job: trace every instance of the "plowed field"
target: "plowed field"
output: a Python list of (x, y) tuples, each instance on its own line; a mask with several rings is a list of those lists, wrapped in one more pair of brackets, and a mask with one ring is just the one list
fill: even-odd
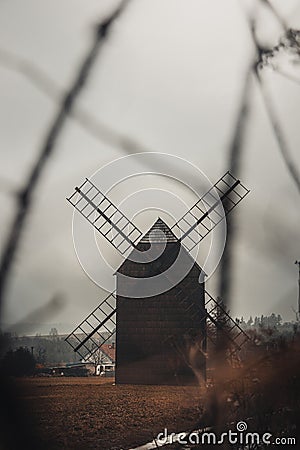
[(197, 421), (200, 394), (198, 387), (164, 386), (148, 386), (114, 385), (112, 379), (95, 377), (85, 378), (36, 378), (24, 379), (19, 382), (22, 388), (21, 395), (28, 413), (29, 420), (34, 428), (39, 440), (40, 449), (101, 449), (105, 450), (118, 449), (128, 449), (150, 441), (166, 428), (171, 432), (182, 431), (190, 428)]

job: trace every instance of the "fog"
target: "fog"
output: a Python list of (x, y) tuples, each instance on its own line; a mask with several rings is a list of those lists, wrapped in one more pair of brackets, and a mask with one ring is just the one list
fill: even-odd
[[(76, 108), (86, 111), (99, 123), (120, 135), (128, 137), (150, 151), (166, 153), (186, 159), (197, 166), (214, 182), (228, 169), (228, 153), (235, 126), (244, 79), (254, 52), (253, 44), (242, 3), (237, 1), (218, 2), (214, 0), (180, 1), (136, 0), (130, 2), (120, 18), (116, 22), (100, 53), (85, 89), (76, 104)], [(54, 323), (61, 333), (68, 332), (90, 312), (106, 294), (86, 276), (77, 260), (72, 241), (72, 209), (65, 200), (73, 188), (104, 164), (134, 151), (95, 136), (75, 118), (69, 117), (36, 191), (34, 204), (24, 230), (6, 295), (2, 319), (3, 324), (16, 323), (47, 303), (58, 293), (64, 300), (49, 317), (36, 318), (31, 333), (46, 332)], [(299, 222), (299, 194), (283, 160), (256, 80), (252, 76), (250, 110), (242, 156), (241, 180), (252, 191), (237, 209), (238, 231), (234, 257), (233, 285), (231, 309), (233, 315), (245, 317), (272, 313), (281, 314), (285, 320), (294, 319), (297, 296), (297, 268), (293, 262), (300, 257)], [(117, 2), (67, 0), (51, 2), (9, 0), (1, 2), (0, 27), (1, 49), (38, 67), (63, 92), (72, 81), (80, 62), (90, 45), (94, 26), (114, 8)], [(1, 229), (1, 249), (5, 242), (16, 206), (14, 194), (24, 183), (58, 107), (57, 99), (43, 92), (21, 72), (8, 66), (0, 53), (1, 137), (0, 195), (2, 212)], [(300, 168), (299, 147), (300, 143), (299, 120), (300, 85), (267, 68), (263, 73), (289, 144), (293, 161)], [(258, 22), (258, 36), (263, 45), (274, 45), (280, 37), (278, 23), (263, 9)], [(297, 1), (287, 0), (283, 3), (272, 1), (290, 27), (300, 28), (300, 7)], [(209, 293), (216, 294), (217, 274), (208, 281)], [(284, 69), (300, 75), (299, 66), (286, 63)], [(143, 189), (142, 181), (137, 181), (135, 189)], [(151, 225), (144, 224), (144, 233)]]

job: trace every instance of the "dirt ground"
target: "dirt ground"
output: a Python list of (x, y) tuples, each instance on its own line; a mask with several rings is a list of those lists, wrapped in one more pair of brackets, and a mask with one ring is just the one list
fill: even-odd
[(200, 394), (198, 386), (148, 386), (114, 385), (112, 379), (95, 377), (83, 378), (62, 378), (30, 378), (20, 380), (21, 394), (31, 423), (39, 440), (41, 449), (87, 449), (91, 448), (104, 450), (127, 449), (132, 448), (150, 441), (167, 427), (169, 432), (183, 431), (193, 427), (199, 415)]
[[(270, 432), (273, 437), (294, 437), (300, 442), (299, 430), (300, 392), (300, 336), (298, 341), (291, 343), (289, 347), (280, 341), (281, 347), (268, 351), (257, 352), (241, 367), (235, 369), (223, 364), (221, 359), (214, 360), (217, 365), (208, 377), (208, 388), (202, 395), (198, 386), (152, 386), (114, 385), (112, 379), (95, 377), (85, 378), (75, 378), (59, 377), (17, 379), (11, 387), (0, 382), (0, 396), (3, 415), (0, 424), (4, 430), (1, 435), (9, 438), (9, 446), (0, 448), (12, 450), (27, 449), (23, 439), (28, 430), (34, 430), (39, 444), (29, 446), (30, 450), (84, 449), (117, 450), (128, 450), (149, 442), (166, 428), (171, 433), (196, 429), (197, 422), (207, 426), (212, 425), (219, 430), (228, 430), (240, 420), (246, 420), (247, 427), (254, 432), (261, 433)], [(12, 403), (12, 396), (6, 393), (15, 392), (16, 401)], [(206, 414), (202, 409), (205, 402)], [(15, 445), (11, 445), (14, 439)]]

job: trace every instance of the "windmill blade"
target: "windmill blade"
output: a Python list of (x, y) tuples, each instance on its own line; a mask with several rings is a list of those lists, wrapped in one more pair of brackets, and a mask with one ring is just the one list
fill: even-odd
[[(241, 184), (240, 180), (236, 179), (230, 172), (226, 172), (190, 210), (172, 227), (173, 233), (181, 235), (180, 240), (187, 250), (190, 251), (202, 241), (224, 218), (249, 192), (247, 188)], [(224, 213), (219, 209), (220, 205), (223, 205)]]
[(237, 352), (241, 350), (241, 348), (250, 338), (240, 326), (237, 322), (235, 322), (222, 305), (216, 300), (205, 290), (205, 305), (207, 313), (207, 318), (210, 323), (208, 326), (208, 331), (212, 329), (212, 324), (215, 332), (209, 333), (207, 334), (215, 346), (217, 343), (217, 339), (216, 334), (218, 331), (222, 333), (222, 338), (225, 338), (228, 342), (229, 346), (229, 350), (230, 356)]
[(104, 344), (107, 341), (115, 334), (116, 324), (115, 314), (116, 312), (116, 296), (115, 291), (108, 296), (74, 329), (65, 340), (69, 343), (75, 352), (76, 352), (80, 355), (82, 359), (86, 359), (98, 350), (100, 345)]
[(75, 187), (75, 192), (67, 199), (73, 206), (77, 210), (87, 219), (89, 223), (107, 239), (122, 255), (126, 253), (129, 248), (134, 247), (141, 237), (142, 232), (103, 194), (87, 177), (85, 181), (80, 187)]
[[(195, 295), (198, 290), (192, 282), (186, 286), (185, 292), (179, 287), (174, 297), (183, 307), (185, 311), (190, 317), (196, 321), (200, 314), (202, 316), (201, 323), (205, 323), (205, 332), (199, 327), (199, 336), (205, 343), (206, 337), (211, 341), (213, 345), (217, 347), (218, 343), (218, 334), (222, 336), (222, 340), (225, 345), (227, 357), (232, 365), (236, 364), (239, 359), (239, 353), (243, 345), (251, 339), (239, 325), (231, 317), (222, 305), (216, 300), (205, 290), (205, 303), (204, 307), (196, 300), (199, 296)], [(175, 346), (182, 341), (178, 339), (184, 334), (193, 336), (194, 330), (182, 327), (180, 335), (170, 335), (169, 340)], [(191, 303), (188, 299), (195, 298), (195, 301)]]
[[(196, 320), (200, 313), (203, 317), (202, 321), (206, 321), (208, 330), (214, 330), (214, 335), (216, 331), (221, 332), (223, 337), (228, 341), (230, 348), (230, 352), (238, 352), (241, 348), (250, 338), (240, 326), (231, 317), (226, 310), (226, 309), (205, 290), (205, 315), (203, 309), (200, 304), (196, 301), (192, 303), (188, 301), (188, 298), (193, 297), (197, 291), (197, 288), (191, 284), (186, 286), (188, 294), (179, 287), (175, 295), (175, 299), (181, 303), (189, 316)], [(212, 333), (208, 334), (214, 344), (218, 344), (213, 337)], [(219, 320), (221, 316), (223, 320)]]

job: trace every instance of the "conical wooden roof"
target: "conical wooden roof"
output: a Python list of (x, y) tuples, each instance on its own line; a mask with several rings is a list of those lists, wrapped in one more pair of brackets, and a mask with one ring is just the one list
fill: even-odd
[(176, 237), (168, 226), (162, 219), (158, 218), (156, 222), (154, 224), (148, 231), (141, 239), (138, 243), (153, 243), (178, 242), (178, 241), (177, 237)]

